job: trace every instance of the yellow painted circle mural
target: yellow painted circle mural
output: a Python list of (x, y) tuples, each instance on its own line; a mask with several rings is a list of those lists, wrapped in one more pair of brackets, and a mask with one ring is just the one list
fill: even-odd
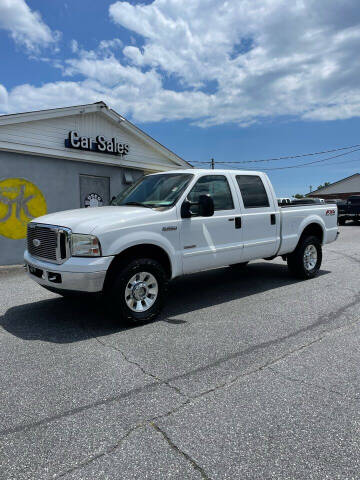
[(27, 223), (33, 218), (46, 214), (47, 208), (46, 201), (43, 194), (38, 187), (29, 181), (21, 178), (8, 178), (0, 181), (0, 235), (4, 236), (11, 239), (21, 239), (26, 238)]

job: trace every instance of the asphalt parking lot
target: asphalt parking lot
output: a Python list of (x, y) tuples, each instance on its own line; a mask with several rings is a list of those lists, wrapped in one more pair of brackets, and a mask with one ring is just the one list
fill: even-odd
[(0, 362), (1, 378), (0, 401), (0, 478), (5, 480), (42, 479), (88, 480), (102, 479), (360, 479), (360, 310), (360, 226), (342, 226), (339, 241), (325, 247), (321, 276), (303, 283), (290, 277), (282, 260), (253, 262), (244, 273), (225, 268), (189, 276), (173, 282), (165, 311), (157, 321), (125, 330), (102, 312), (101, 303), (87, 299), (67, 300), (40, 288), (18, 268), (0, 268)]

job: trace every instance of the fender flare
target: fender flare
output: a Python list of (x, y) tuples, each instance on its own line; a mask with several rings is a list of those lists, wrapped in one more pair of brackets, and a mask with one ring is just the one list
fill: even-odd
[(321, 217), (317, 215), (311, 215), (310, 217), (306, 217), (300, 224), (298, 230), (298, 239), (299, 237), (298, 244), (299, 242), (301, 237), (306, 229), (307, 228), (312, 225), (316, 225), (321, 228), (322, 234), (322, 243), (324, 242), (326, 233), (326, 228), (325, 223)]
[(181, 273), (181, 266), (179, 260), (179, 256), (171, 242), (162, 236), (153, 232), (143, 231), (137, 231), (135, 232), (129, 233), (121, 237), (113, 242), (110, 247), (115, 256), (117, 256), (132, 247), (144, 245), (151, 245), (162, 249), (169, 259), (172, 274), (170, 278), (173, 278)]

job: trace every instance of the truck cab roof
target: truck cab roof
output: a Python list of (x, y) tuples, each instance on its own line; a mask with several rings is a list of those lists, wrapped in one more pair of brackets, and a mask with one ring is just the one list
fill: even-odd
[(253, 175), (266, 175), (264, 172), (251, 170), (246, 170), (224, 169), (209, 169), (195, 168), (190, 169), (179, 169), (156, 173), (151, 175), (160, 174), (179, 173), (202, 174), (212, 174), (216, 175), (223, 174), (230, 174)]

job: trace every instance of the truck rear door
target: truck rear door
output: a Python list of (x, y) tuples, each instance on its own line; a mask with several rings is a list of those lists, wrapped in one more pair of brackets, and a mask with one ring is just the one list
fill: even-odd
[(244, 249), (243, 261), (260, 258), (267, 258), (276, 254), (280, 243), (280, 215), (279, 208), (272, 192), (272, 190), (265, 177), (263, 178), (257, 174), (235, 174), (235, 180), (242, 212), (242, 229)]

